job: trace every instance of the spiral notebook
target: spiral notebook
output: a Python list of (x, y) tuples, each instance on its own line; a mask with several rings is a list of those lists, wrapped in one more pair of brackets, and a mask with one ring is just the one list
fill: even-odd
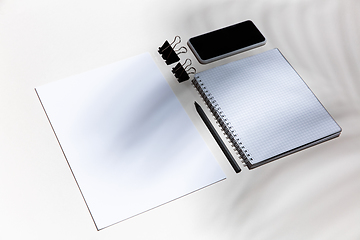
[(208, 106), (217, 121), (233, 146), (249, 169), (255, 168), (271, 161), (339, 136), (342, 130), (278, 49), (273, 49), (268, 51), (211, 69), (196, 74), (192, 82)]
[(152, 209), (224, 179), (225, 175), (158, 68), (148, 52), (140, 55), (35, 88), (37, 93), (93, 219), (98, 230)]

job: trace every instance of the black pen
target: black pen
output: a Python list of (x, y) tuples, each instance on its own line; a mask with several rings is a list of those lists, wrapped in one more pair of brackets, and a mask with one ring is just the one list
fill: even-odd
[(194, 102), (196, 110), (207, 127), (225, 155), (231, 165), (237, 174), (238, 173), (241, 171), (241, 170), (237, 163), (227, 148), (214, 128), (199, 104), (196, 102)]

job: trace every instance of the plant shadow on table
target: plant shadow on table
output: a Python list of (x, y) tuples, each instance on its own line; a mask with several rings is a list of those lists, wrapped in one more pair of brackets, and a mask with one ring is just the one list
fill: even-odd
[[(333, 117), (343, 129), (342, 135), (338, 138), (249, 171), (245, 169), (238, 175), (225, 181), (222, 188), (213, 197), (213, 209), (206, 209), (206, 214), (200, 213), (199, 224), (215, 233), (220, 232), (224, 234), (224, 239), (238, 239), (244, 237), (259, 239), (275, 239), (280, 236), (297, 233), (299, 239), (321, 230), (336, 222), (334, 215), (329, 215), (328, 211), (344, 201), (354, 206), (354, 202), (350, 200), (354, 191), (358, 191), (358, 186), (350, 183), (359, 181), (359, 164), (353, 167), (354, 157), (360, 155), (359, 149), (355, 145), (360, 142), (360, 128), (349, 123), (359, 119), (360, 99), (360, 71), (359, 67), (360, 39), (360, 19), (356, 10), (359, 5), (356, 0), (340, 1), (271, 1), (260, 0), (256, 1), (227, 1), (197, 9), (189, 10), (182, 23), (188, 34), (193, 36), (249, 19), (253, 20), (268, 40), (262, 51), (278, 47), (280, 50)], [(332, 190), (346, 184), (350, 186), (347, 192), (332, 196)], [(345, 214), (352, 210), (348, 205), (342, 213), (335, 211), (343, 220), (352, 218)], [(341, 174), (336, 171), (340, 155), (345, 163)], [(327, 180), (331, 185), (321, 188)], [(309, 179), (318, 180), (311, 184)], [(244, 57), (252, 54), (247, 52)]]

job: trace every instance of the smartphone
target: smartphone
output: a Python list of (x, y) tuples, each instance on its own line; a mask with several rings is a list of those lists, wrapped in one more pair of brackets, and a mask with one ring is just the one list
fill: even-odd
[(210, 32), (197, 36), (190, 38), (187, 43), (189, 47), (192, 51), (200, 63), (205, 64), (242, 52), (264, 45), (266, 43), (266, 39), (251, 20), (246, 21), (242, 22), (226, 27)]

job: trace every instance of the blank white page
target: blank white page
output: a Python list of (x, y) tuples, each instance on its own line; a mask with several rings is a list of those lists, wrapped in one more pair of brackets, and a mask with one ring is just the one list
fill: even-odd
[(39, 97), (90, 211), (97, 228), (100, 229), (158, 206), (224, 179), (225, 175), (152, 59), (148, 52), (140, 55), (36, 88)]
[(255, 164), (293, 149), (341, 131), (341, 129), (296, 72), (279, 51), (277, 48), (265, 52), (198, 73), (199, 77), (218, 104), (235, 130), (250, 156), (250, 163)]

